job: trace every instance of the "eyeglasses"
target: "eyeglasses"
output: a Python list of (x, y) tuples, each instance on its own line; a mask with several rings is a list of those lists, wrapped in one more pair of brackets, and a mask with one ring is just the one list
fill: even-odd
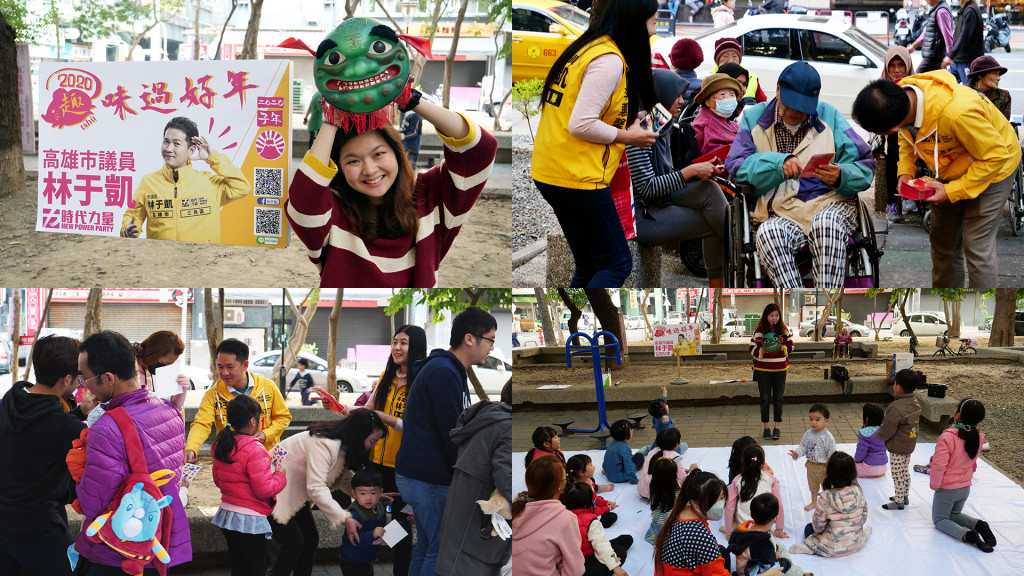
[(83, 378), (83, 374), (79, 374), (77, 378), (77, 382), (79, 386), (85, 386), (85, 383), (89, 381), (100, 377), (102, 374), (97, 375), (87, 379)]
[(486, 337), (481, 335), (474, 335), (478, 338), (489, 341), (490, 342), (492, 346), (496, 343), (496, 339)]

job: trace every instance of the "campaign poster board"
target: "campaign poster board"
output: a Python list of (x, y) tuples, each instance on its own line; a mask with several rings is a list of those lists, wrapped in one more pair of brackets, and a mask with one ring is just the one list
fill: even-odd
[[(135, 222), (139, 242), (146, 238), (284, 248), (289, 236), (285, 213), (291, 158), (291, 62), (286, 60), (259, 61), (45, 62), (40, 65), (39, 173), (37, 231), (128, 237), (127, 226)], [(177, 116), (193, 121), (205, 146), (190, 144), (187, 161), (167, 146), (165, 138), (185, 132), (164, 129)]]
[(684, 324), (654, 324), (654, 345), (655, 357), (684, 356), (701, 354), (700, 326), (696, 323), (688, 323)]

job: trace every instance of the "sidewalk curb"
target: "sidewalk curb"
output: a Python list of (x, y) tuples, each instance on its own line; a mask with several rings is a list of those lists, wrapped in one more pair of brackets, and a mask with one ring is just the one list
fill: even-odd
[(512, 260), (513, 269), (527, 262), (546, 250), (546, 239), (540, 239), (525, 247), (513, 253)]

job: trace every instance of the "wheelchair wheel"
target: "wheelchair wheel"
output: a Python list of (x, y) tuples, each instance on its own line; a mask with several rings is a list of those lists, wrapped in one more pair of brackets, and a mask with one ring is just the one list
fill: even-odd
[(922, 223), (922, 227), (930, 234), (932, 214), (932, 211), (929, 209), (924, 212)]
[(1010, 208), (1011, 228), (1014, 236), (1021, 236), (1024, 231), (1024, 167), (1018, 166), (1012, 192), (1010, 198), (1011, 203)]
[(686, 267), (686, 269), (696, 276), (702, 278), (707, 278), (707, 271), (704, 259), (701, 239), (694, 239), (681, 242), (679, 248), (681, 263)]

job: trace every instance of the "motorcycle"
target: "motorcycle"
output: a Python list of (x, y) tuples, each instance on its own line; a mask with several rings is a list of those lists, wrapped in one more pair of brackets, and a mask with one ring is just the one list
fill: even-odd
[(1011, 50), (1010, 45), (1010, 29), (1005, 14), (997, 14), (989, 18), (984, 27), (984, 46), (986, 52), (990, 52), (998, 47), (1003, 47), (1008, 54)]
[(905, 47), (911, 43), (911, 30), (908, 11), (902, 8), (896, 11), (896, 22), (893, 34), (894, 44)]

